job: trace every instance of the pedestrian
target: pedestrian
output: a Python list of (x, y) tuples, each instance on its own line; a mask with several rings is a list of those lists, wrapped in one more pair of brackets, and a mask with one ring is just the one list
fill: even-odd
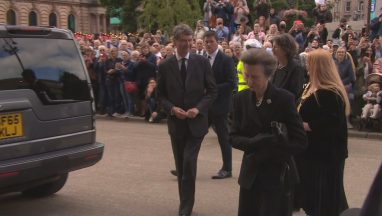
[[(344, 85), (349, 98), (352, 103), (354, 100), (354, 85), (356, 80), (355, 79), (355, 73), (353, 69), (351, 58), (351, 56), (347, 57), (346, 47), (341, 47), (337, 50), (335, 62), (341, 79), (343, 84)], [(353, 127), (349, 118), (348, 121), (348, 126), (349, 128), (353, 128)]]
[(272, 84), (280, 88), (287, 90), (292, 93), (295, 97), (296, 101), (299, 101), (305, 82), (305, 73), (303, 69), (298, 62), (294, 59), (297, 53), (297, 47), (293, 37), (288, 34), (275, 35), (272, 40), (273, 44), (273, 48), (272, 50), (274, 55), (277, 59), (278, 63), (276, 71), (272, 79)]
[(173, 38), (176, 49), (176, 55), (165, 60), (159, 65), (158, 90), (159, 97), (164, 109), (169, 115), (167, 123), (176, 165), (178, 183), (180, 202), (179, 211), (179, 215), (188, 216), (192, 214), (195, 197), (195, 185), (198, 154), (204, 137), (208, 131), (208, 111), (213, 102), (216, 97), (217, 91), (216, 86), (209, 61), (205, 57), (195, 54), (190, 54), (190, 48), (193, 42), (193, 30), (187, 25), (181, 24), (174, 27)]
[(232, 177), (232, 148), (229, 142), (228, 125), (228, 114), (232, 105), (233, 92), (236, 87), (235, 68), (233, 59), (226, 55), (218, 49), (218, 37), (215, 31), (207, 31), (204, 36), (204, 41), (208, 59), (209, 59), (218, 89), (218, 96), (210, 109), (208, 117), (209, 125), (213, 125), (215, 127), (215, 131), (218, 137), (219, 145), (221, 150), (223, 161), (223, 165), (216, 175), (211, 178), (216, 179), (222, 179)]
[(297, 113), (294, 96), (287, 91), (275, 87), (268, 81), (278, 66), (275, 58), (264, 49), (250, 49), (243, 52), (241, 59), (243, 61), (245, 78), (249, 88), (239, 92), (234, 96), (233, 117), (230, 133), (230, 142), (234, 148), (244, 151), (239, 180), (240, 190), (238, 216), (288, 216), (292, 216), (293, 186), (298, 181), (296, 168), (292, 164), (291, 156), (302, 151), (306, 147), (307, 142), (301, 119)]
[(310, 76), (310, 82), (308, 86), (305, 90), (299, 108), (299, 112), (302, 117), (305, 130), (308, 136), (308, 148), (298, 157), (302, 160), (300, 174), (303, 190), (303, 208), (308, 215), (313, 216), (339, 216), (341, 212), (348, 208), (344, 187), (343, 180), (345, 160), (348, 156), (348, 151), (347, 147), (348, 143), (347, 120), (346, 116), (350, 114), (350, 104), (346, 90), (342, 82), (334, 61), (329, 52), (319, 49), (309, 53), (307, 66)]

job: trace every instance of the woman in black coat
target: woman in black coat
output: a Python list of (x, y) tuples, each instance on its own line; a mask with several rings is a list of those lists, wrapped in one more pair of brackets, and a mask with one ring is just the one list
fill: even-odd
[(299, 107), (299, 111), (304, 122), (304, 128), (308, 136), (308, 149), (298, 157), (303, 161), (300, 172), (301, 180), (303, 188), (303, 207), (306, 213), (311, 216), (339, 216), (341, 212), (348, 208), (343, 182), (345, 160), (348, 156), (347, 143), (348, 136), (347, 131), (346, 115), (350, 113), (350, 107), (347, 94), (338, 72), (334, 61), (329, 53), (323, 50), (316, 50), (309, 53), (308, 62), (308, 69), (310, 76), (310, 82), (305, 90)]
[(293, 37), (289, 34), (285, 33), (280, 35), (275, 36), (272, 40), (273, 46), (273, 53), (276, 57), (278, 61), (277, 69), (272, 78), (272, 82), (275, 86), (286, 90), (292, 93), (295, 97), (296, 101), (299, 101), (302, 93), (305, 82), (305, 78), (306, 74), (304, 70), (300, 65), (294, 58), (297, 53), (297, 46), (295, 41)]
[(276, 61), (267, 51), (259, 49), (249, 49), (243, 53), (242, 58), (244, 65), (244, 73), (249, 89), (241, 91), (234, 98), (233, 118), (230, 133), (230, 142), (234, 148), (244, 151), (239, 180), (240, 187), (239, 210), (238, 216), (247, 216), (251, 215), (262, 216), (292, 216), (292, 193), (294, 184), (298, 181), (298, 176), (291, 156), (300, 152), (306, 147), (306, 137), (301, 120), (297, 112), (293, 95), (286, 91), (275, 87), (269, 82), (269, 78), (276, 69)]

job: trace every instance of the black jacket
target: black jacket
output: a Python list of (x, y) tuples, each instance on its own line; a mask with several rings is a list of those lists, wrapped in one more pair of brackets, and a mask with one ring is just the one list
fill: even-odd
[[(247, 89), (238, 93), (234, 98), (233, 117), (230, 133), (230, 142), (234, 148), (244, 151), (239, 180), (240, 186), (249, 189), (258, 178), (261, 182), (269, 182), (269, 185), (279, 184), (280, 176), (283, 171), (285, 163), (291, 155), (294, 155), (306, 148), (307, 142), (306, 135), (303, 128), (301, 119), (296, 110), (293, 95), (286, 91), (275, 87), (270, 82), (269, 84), (260, 107), (256, 107), (256, 95), (252, 90)], [(285, 124), (288, 132), (288, 142), (279, 142), (272, 133), (271, 124), (272, 121), (280, 122)]]
[(340, 96), (332, 91), (328, 90), (318, 90), (315, 95), (313, 94), (303, 101), (300, 111), (303, 121), (308, 123), (312, 131), (307, 132), (309, 145), (307, 150), (303, 154), (308, 158), (323, 161), (336, 161), (345, 159), (348, 155), (348, 151), (347, 147), (348, 143), (348, 138), (347, 125), (345, 111), (345, 104)]
[(233, 90), (234, 90), (236, 86), (235, 79), (236, 74), (235, 73), (235, 68), (234, 64), (233, 59), (226, 55), (220, 51), (218, 51), (213, 64), (212, 69), (218, 89), (218, 95), (211, 108), (211, 113), (215, 115), (224, 114), (229, 112), (232, 105)]
[[(194, 137), (203, 137), (208, 131), (208, 111), (217, 95), (217, 89), (208, 59), (202, 56), (194, 54), (190, 54), (187, 65), (187, 76), (184, 84), (182, 80), (178, 63), (175, 55), (165, 60), (159, 65), (158, 78), (158, 94), (164, 109), (169, 115), (168, 124), (169, 134), (182, 134), (188, 127)], [(200, 113), (196, 118), (192, 119), (181, 120), (171, 115), (171, 110), (173, 106), (179, 107), (186, 111), (192, 108), (198, 108)]]
[(301, 96), (305, 82), (305, 72), (303, 68), (295, 61), (297, 60), (290, 60), (287, 66), (283, 69), (277, 69), (272, 79), (272, 84), (276, 87), (284, 89), (288, 91), (294, 95), (296, 100), (296, 102), (298, 102)]

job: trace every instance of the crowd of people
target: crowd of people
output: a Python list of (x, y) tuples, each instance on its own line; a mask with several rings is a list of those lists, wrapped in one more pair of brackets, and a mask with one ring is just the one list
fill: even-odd
[[(206, 0), (204, 7), (204, 20), (197, 20), (191, 52), (206, 56), (206, 52), (203, 37), (205, 32), (211, 29), (217, 32), (219, 47), (222, 51), (233, 59), (239, 73), (239, 84), (244, 81), (240, 74), (240, 56), (246, 45), (262, 47), (274, 55), (287, 67), (283, 70), (294, 71), (296, 64), (301, 65), (302, 69), (306, 71), (305, 62), (305, 56), (314, 49), (322, 48), (332, 54), (351, 99), (352, 109), (352, 117), (371, 116), (375, 118), (379, 117), (379, 111), (374, 114), (362, 114), (362, 107), (369, 101), (362, 96), (368, 91), (367, 76), (372, 73), (382, 73), (382, 59), (381, 16), (373, 20), (370, 34), (364, 30), (360, 32), (353, 31), (345, 18), (341, 19), (340, 24), (330, 38), (325, 23), (332, 21), (332, 16), (326, 5), (318, 5), (312, 14), (315, 16), (316, 24), (308, 27), (300, 20), (295, 20), (292, 28), (288, 30), (282, 16), (264, 0), (259, 1), (256, 7), (257, 15), (253, 22), (253, 26), (249, 26), (249, 9), (245, 0), (231, 1), (220, 1)], [(103, 34), (87, 35), (77, 34), (87, 65), (91, 77), (93, 81), (93, 86), (97, 101), (97, 107), (100, 114), (124, 118), (135, 115), (144, 116), (152, 123), (162, 118), (155, 94), (155, 82), (158, 65), (165, 59), (175, 54), (175, 50), (171, 37), (163, 34), (161, 30), (157, 30), (155, 34), (146, 32), (140, 36), (122, 33), (109, 35)], [(299, 46), (296, 54), (285, 59), (277, 53), (277, 46), (274, 37), (288, 32)], [(297, 79), (293, 78), (293, 82), (304, 82), (301, 77)], [(298, 99), (301, 92), (294, 92)], [(150, 90), (147, 89), (151, 78)], [(295, 87), (295, 83), (287, 83)], [(307, 78), (306, 72), (303, 80)]]
[[(255, 8), (256, 16), (252, 21), (246, 0), (226, 1), (205, 0), (204, 8), (204, 18), (197, 21), (195, 30), (183, 24), (176, 26), (172, 36), (164, 35), (160, 29), (154, 34), (147, 32), (139, 36), (130, 34), (104, 35), (77, 35), (92, 82), (98, 114), (121, 118), (127, 118), (131, 116), (144, 116), (150, 122), (156, 122), (166, 117), (177, 169), (171, 172), (178, 178), (180, 200), (179, 215), (191, 215), (195, 199), (196, 163), (201, 144), (209, 126), (214, 125), (222, 153), (223, 166), (212, 179), (223, 179), (232, 177), (232, 147), (242, 150), (244, 154), (239, 180), (240, 187), (239, 215), (290, 216), (293, 210), (303, 208), (309, 216), (337, 216), (348, 207), (343, 185), (344, 162), (347, 157), (347, 130), (355, 117), (376, 119), (380, 118), (382, 98), (382, 14), (371, 22), (370, 31), (354, 32), (344, 17), (330, 38), (325, 23), (333, 21), (325, 3), (314, 9), (315, 24), (307, 28), (302, 20), (295, 20), (291, 29), (286, 29), (286, 23), (278, 12), (265, 0), (260, 0)], [(232, 123), (228, 124), (229, 113), (232, 117)]]

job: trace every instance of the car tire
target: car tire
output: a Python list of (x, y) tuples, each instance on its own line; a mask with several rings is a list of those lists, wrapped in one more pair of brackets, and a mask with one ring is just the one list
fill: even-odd
[(58, 179), (52, 182), (47, 183), (42, 185), (22, 191), (23, 194), (30, 197), (43, 197), (51, 195), (57, 192), (61, 189), (62, 189), (66, 182), (68, 177), (68, 173), (64, 173), (66, 174), (61, 174)]

